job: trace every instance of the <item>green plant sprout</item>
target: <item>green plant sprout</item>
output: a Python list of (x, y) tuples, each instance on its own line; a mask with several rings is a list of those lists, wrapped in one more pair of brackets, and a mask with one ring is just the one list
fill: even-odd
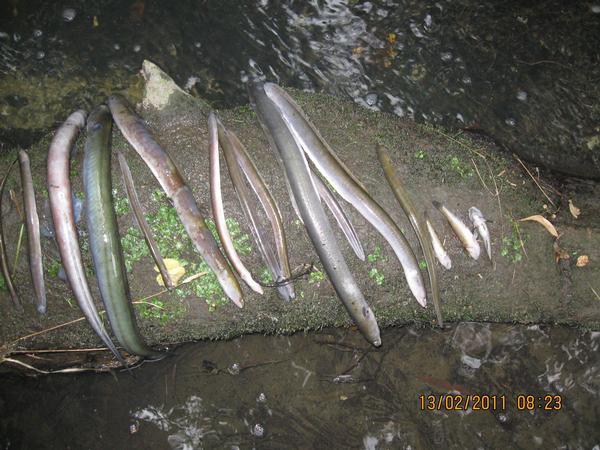
[(377, 268), (371, 268), (369, 272), (369, 277), (374, 280), (376, 284), (380, 286), (384, 284), (385, 277), (383, 273), (379, 272)]
[(309, 278), (308, 280), (310, 284), (318, 283), (324, 280), (325, 276), (323, 272), (319, 270), (314, 270), (309, 274)]

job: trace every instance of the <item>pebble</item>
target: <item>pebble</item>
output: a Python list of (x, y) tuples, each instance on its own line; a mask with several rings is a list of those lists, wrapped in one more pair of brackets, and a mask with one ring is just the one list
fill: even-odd
[(370, 93), (366, 95), (365, 100), (368, 106), (373, 106), (377, 103), (378, 99), (378, 97), (376, 93)]
[(71, 22), (75, 19), (76, 15), (77, 14), (75, 9), (73, 8), (65, 8), (62, 13), (62, 17), (65, 22)]
[(264, 427), (260, 424), (255, 424), (252, 431), (252, 434), (257, 437), (263, 437), (265, 432)]

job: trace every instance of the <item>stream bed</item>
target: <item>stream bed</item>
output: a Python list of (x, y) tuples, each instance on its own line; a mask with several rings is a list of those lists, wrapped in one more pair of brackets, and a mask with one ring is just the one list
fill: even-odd
[(155, 448), (159, 449), (240, 448), (311, 448), (320, 449), (343, 448), (385, 449), (406, 448), (597, 448), (600, 444), (600, 333), (560, 327), (498, 325), (464, 322), (441, 331), (408, 327), (387, 329), (383, 335), (384, 344), (379, 350), (368, 346), (356, 331), (328, 330), (313, 334), (272, 337), (253, 335), (225, 342), (205, 342), (180, 346), (170, 358), (135, 369), (134, 373), (58, 375), (35, 378), (4, 376), (0, 388), (0, 447), (5, 448)]

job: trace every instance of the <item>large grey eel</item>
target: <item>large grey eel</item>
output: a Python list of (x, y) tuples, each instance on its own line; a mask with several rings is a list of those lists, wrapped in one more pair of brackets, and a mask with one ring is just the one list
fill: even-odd
[(36, 299), (36, 308), (39, 314), (46, 314), (47, 304), (43, 267), (39, 222), (29, 158), (28, 154), (23, 150), (19, 150), (19, 161), (24, 203), (28, 244), (29, 265), (33, 283), (33, 288)]
[[(263, 259), (269, 268), (276, 283), (288, 280), (291, 278), (287, 249), (287, 245), (280, 212), (264, 181), (247, 153), (246, 149), (233, 132), (226, 130), (222, 123), (217, 120), (218, 136), (232, 182), (246, 216), (250, 222), (251, 230)], [(260, 225), (259, 219), (250, 203), (250, 191), (243, 178), (244, 174), (257, 197), (271, 225), (274, 246), (272, 245), (266, 232)], [(277, 286), (280, 297), (287, 301), (295, 299), (295, 291), (292, 283), (288, 282)]]
[(281, 158), (288, 181), (309, 236), (323, 265), (325, 271), (330, 279), (335, 290), (348, 312), (366, 339), (375, 346), (381, 345), (380, 331), (374, 315), (352, 275), (340, 250), (312, 180), (306, 159), (283, 119), (277, 106), (269, 99), (262, 84), (256, 84), (250, 88), (251, 101), (262, 126), (273, 141), (275, 147)]
[(90, 289), (85, 275), (74, 218), (71, 185), (69, 177), (69, 169), (70, 151), (81, 129), (85, 126), (86, 114), (84, 110), (78, 110), (70, 115), (56, 132), (50, 145), (47, 160), (47, 176), (49, 200), (51, 212), (55, 230), (55, 235), (64, 270), (76, 300), (85, 317), (96, 333), (122, 364), (126, 365), (124, 361), (104, 327), (94, 303)]
[(112, 122), (109, 110), (105, 105), (100, 105), (88, 116), (87, 131), (83, 164), (83, 180), (86, 202), (86, 218), (91, 252), (101, 296), (113, 331), (119, 342), (129, 353), (152, 359), (162, 357), (162, 354), (153, 350), (145, 344), (138, 330), (131, 301), (124, 260), (112, 197), (111, 162), (111, 153), (110, 144), (112, 128)]
[(262, 287), (253, 279), (252, 275), (241, 260), (235, 248), (229, 232), (227, 228), (222, 198), (219, 153), (219, 144), (217, 120), (215, 113), (211, 111), (208, 118), (209, 146), (210, 182), (210, 188), (211, 204), (216, 228), (222, 245), (226, 255), (234, 268), (242, 280), (255, 292), (262, 294), (264, 293)]
[(168, 154), (156, 141), (146, 127), (142, 119), (135, 114), (125, 99), (120, 96), (114, 95), (109, 97), (108, 104), (115, 122), (123, 135), (147, 165), (167, 195), (173, 203), (181, 221), (195, 246), (208, 265), (214, 272), (222, 288), (231, 301), (239, 307), (243, 307), (243, 296), (240, 286), (227, 261), (221, 252), (212, 234), (208, 228), (194, 198), (192, 193), (175, 164)]
[(145, 241), (160, 273), (164, 284), (168, 289), (172, 289), (174, 284), (170, 276), (161, 253), (157, 244), (153, 237), (152, 232), (144, 216), (142, 206), (138, 197), (132, 175), (125, 156), (119, 151), (117, 155), (127, 197), (131, 206), (135, 219), (141, 230)]
[(402, 184), (394, 167), (387, 151), (381, 144), (377, 144), (376, 149), (377, 155), (384, 172), (386, 178), (398, 202), (407, 216), (419, 241), (427, 266), (434, 307), (439, 327), (443, 327), (443, 321), (440, 304), (440, 295), (435, 266), (435, 257), (432, 242), (426, 229), (423, 220), (417, 211), (411, 199), (409, 194)]
[(370, 196), (366, 190), (342, 163), (305, 115), (300, 108), (283, 89), (272, 83), (265, 83), (264, 90), (267, 96), (276, 106), (296, 140), (322, 175), (329, 181), (334, 188), (347, 202), (351, 204), (376, 228), (392, 247), (402, 266), (406, 278), (411, 291), (421, 306), (426, 307), (426, 292), (423, 280), (416, 257), (405, 237), (386, 211)]
[(14, 307), (19, 311), (23, 311), (23, 306), (13, 284), (8, 265), (8, 258), (6, 252), (6, 247), (3, 229), (1, 207), (2, 209), (2, 199), (6, 182), (11, 171), (18, 159), (15, 159), (9, 167), (0, 184), (0, 263), (4, 279), (9, 291)]

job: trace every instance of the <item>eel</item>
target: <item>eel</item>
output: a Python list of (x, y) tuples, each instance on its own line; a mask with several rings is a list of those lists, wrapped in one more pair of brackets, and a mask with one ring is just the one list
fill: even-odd
[(128, 103), (122, 96), (113, 95), (108, 98), (108, 104), (115, 122), (123, 135), (144, 161), (174, 205), (180, 219), (193, 243), (198, 251), (215, 274), (227, 297), (236, 305), (241, 308), (244, 303), (241, 288), (226, 259), (221, 252), (217, 243), (207, 226), (190, 189), (168, 153), (161, 147), (151, 134), (142, 120), (132, 109)]
[(117, 339), (130, 354), (153, 359), (162, 357), (161, 353), (154, 351), (145, 344), (138, 330), (132, 305), (116, 217), (112, 200), (111, 155), (110, 143), (112, 130), (112, 122), (109, 109), (104, 105), (100, 105), (89, 114), (86, 130), (87, 134), (86, 138), (83, 163), (83, 181), (86, 203), (86, 218), (89, 237), (90, 248), (101, 297), (113, 331)]
[(282, 117), (279, 109), (268, 96), (263, 83), (250, 86), (250, 96), (252, 105), (265, 132), (274, 145), (274, 150), (279, 154), (285, 174), (309, 236), (328, 276), (339, 298), (365, 338), (374, 346), (381, 346), (380, 330), (373, 312), (365, 299), (348, 267), (335, 238), (309, 171), (308, 163), (304, 154), (297, 144), (295, 139)]
[[(277, 285), (277, 289), (281, 298), (287, 301), (294, 299), (295, 295), (293, 284), (289, 282), (291, 275), (289, 264), (286, 239), (282, 223), (281, 215), (276, 203), (266, 186), (256, 167), (250, 158), (245, 148), (234, 133), (225, 129), (222, 123), (217, 120), (218, 137), (221, 144), (230, 176), (244, 212), (250, 223), (251, 230), (263, 259), (269, 268)], [(250, 204), (250, 191), (243, 178), (244, 174), (257, 197), (271, 225), (271, 230), (274, 240), (274, 249), (266, 232), (260, 224), (259, 217)]]
[(426, 262), (433, 302), (436, 315), (439, 327), (443, 327), (443, 321), (440, 303), (440, 294), (435, 264), (433, 245), (426, 230), (422, 219), (408, 193), (401, 181), (393, 165), (389, 155), (385, 148), (381, 144), (377, 144), (376, 151), (379, 161), (384, 171), (385, 176), (399, 204), (408, 218), (417, 237), (423, 253)]
[(300, 108), (283, 89), (272, 83), (266, 83), (264, 89), (267, 96), (276, 106), (296, 141), (309, 157), (315, 166), (341, 196), (345, 200), (354, 206), (363, 217), (373, 225), (392, 247), (402, 267), (411, 292), (421, 306), (426, 307), (426, 292), (423, 280), (416, 257), (405, 237), (386, 211), (370, 196), (364, 187), (335, 154)]
[[(215, 114), (211, 111), (208, 118), (209, 144), (210, 184), (210, 193), (212, 210), (216, 228), (222, 245), (226, 255), (233, 267), (244, 282), (254, 291), (262, 295), (264, 292), (260, 284), (253, 279), (252, 275), (241, 260), (237, 252), (234, 247), (233, 241), (227, 228), (222, 197), (219, 155), (219, 131)], [(236, 192), (240, 191), (236, 186)]]
[(86, 112), (81, 109), (71, 114), (56, 132), (51, 142), (47, 158), (47, 179), (50, 208), (55, 230), (55, 236), (64, 270), (76, 300), (85, 317), (95, 332), (121, 363), (126, 365), (122, 357), (113, 343), (104, 326), (96, 308), (85, 274), (74, 218), (71, 185), (69, 177), (69, 168), (70, 152), (81, 129), (85, 126)]
[(16, 158), (11, 164), (8, 169), (0, 184), (0, 263), (4, 279), (9, 291), (14, 307), (21, 312), (23, 311), (23, 307), (19, 297), (13, 284), (8, 265), (8, 257), (6, 253), (6, 247), (2, 222), (2, 199), (4, 192), (4, 188), (9, 175), (12, 169), (18, 160)]
[(19, 150), (19, 162), (22, 185), (28, 244), (29, 265), (33, 283), (33, 288), (36, 300), (36, 308), (39, 314), (45, 314), (47, 309), (47, 303), (43, 267), (39, 220), (31, 171), (29, 156), (24, 150)]
[(480, 247), (472, 232), (469, 229), (459, 218), (438, 201), (432, 201), (433, 205), (445, 216), (451, 227), (463, 245), (470, 257), (476, 260), (480, 257)]
[(478, 208), (474, 207), (470, 207), (468, 213), (469, 213), (469, 217), (474, 227), (476, 228), (484, 243), (487, 255), (490, 260), (492, 259), (491, 254), (491, 248), (490, 235), (489, 230), (486, 224), (486, 220), (482, 213)]
[(339, 203), (324, 181), (317, 175), (311, 173), (313, 179), (321, 199), (323, 200), (331, 212), (354, 252), (361, 261), (365, 261), (365, 254), (360, 240), (352, 224)]
[(167, 289), (172, 289), (174, 285), (158, 246), (153, 237), (152, 232), (144, 216), (143, 209), (137, 194), (133, 178), (125, 156), (119, 151), (117, 155), (120, 168), (127, 196), (137, 223), (143, 235), (152, 257), (158, 268), (164, 284)]
[(436, 257), (442, 266), (449, 270), (451, 269), (451, 260), (444, 248), (442, 243), (429, 220), (425, 218), (426, 225), (430, 236), (434, 252)]

